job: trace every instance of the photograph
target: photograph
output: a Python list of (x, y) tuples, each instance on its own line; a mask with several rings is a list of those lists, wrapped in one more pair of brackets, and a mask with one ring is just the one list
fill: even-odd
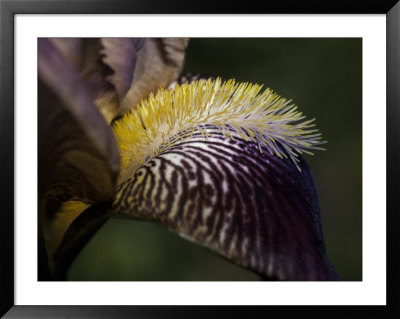
[(232, 37), (198, 38), (128, 38), (124, 37), (80, 38), (37, 38), (38, 59), (38, 281), (363, 281), (362, 248), (362, 99), (363, 39), (359, 37), (249, 38)]
[(400, 73), (400, 5), (397, 0), (345, 1), (268, 1), (263, 5), (206, 2), (114, 1), (18, 1), (0, 0), (0, 88), (1, 241), (0, 276), (0, 318), (155, 318), (256, 317), (258, 313), (267, 318), (360, 317), (399, 318), (397, 233), (398, 192)]

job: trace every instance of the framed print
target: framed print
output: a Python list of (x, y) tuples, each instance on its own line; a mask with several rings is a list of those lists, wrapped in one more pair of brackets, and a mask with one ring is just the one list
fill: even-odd
[(312, 2), (271, 2), (265, 7), (247, 11), (234, 3), (224, 10), (206, 3), (200, 8), (179, 3), (134, 2), (1, 2), (1, 158), (2, 204), (1, 313), (6, 318), (29, 317), (191, 317), (238, 312), (249, 315), (259, 311), (266, 315), (330, 313), (334, 316), (347, 316), (374, 311), (378, 317), (389, 318), (400, 312), (395, 301), (397, 275), (395, 202), (398, 152), (397, 142), (399, 91), (399, 4), (394, 1), (381, 1), (316, 4)]

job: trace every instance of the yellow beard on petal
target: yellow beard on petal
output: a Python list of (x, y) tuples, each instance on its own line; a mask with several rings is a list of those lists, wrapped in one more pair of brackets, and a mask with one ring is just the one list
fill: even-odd
[(317, 146), (324, 143), (321, 139), (321, 135), (312, 123), (315, 119), (304, 121), (302, 113), (297, 111), (297, 106), (268, 89), (261, 92), (262, 86), (249, 83), (237, 83), (233, 80), (223, 82), (219, 78), (215, 80), (202, 80), (175, 86), (174, 90), (160, 89), (156, 95), (151, 94), (149, 98), (141, 101), (137, 109), (125, 114), (123, 118), (116, 122), (113, 128), (119, 148), (121, 157), (121, 168), (120, 181), (123, 180), (147, 160), (155, 156), (175, 142), (189, 138), (195, 129), (207, 134), (205, 125), (212, 125), (218, 128), (224, 135), (232, 137), (232, 131), (246, 140), (250, 138), (259, 145), (260, 152), (264, 149), (279, 157), (290, 157), (299, 169), (297, 162), (297, 155), (303, 153), (311, 154), (310, 149), (324, 149)]

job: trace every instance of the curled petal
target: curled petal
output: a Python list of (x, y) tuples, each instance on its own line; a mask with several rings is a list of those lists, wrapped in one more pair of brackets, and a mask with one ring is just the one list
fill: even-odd
[(90, 206), (86, 210), (86, 207), (81, 207), (84, 209), (78, 210), (70, 209), (70, 211), (79, 211), (79, 215), (75, 218), (64, 233), (62, 238), (52, 256), (52, 267), (51, 269), (53, 277), (58, 280), (65, 280), (69, 267), (77, 255), (99, 229), (110, 217), (109, 210), (109, 205), (106, 203), (101, 203)]
[(102, 61), (111, 68), (113, 72), (107, 79), (115, 88), (119, 101), (120, 99), (121, 102), (131, 85), (136, 63), (137, 52), (146, 40), (141, 38), (137, 39), (127, 38), (102, 38), (101, 42), (104, 48), (101, 52), (104, 56)]
[[(177, 79), (184, 62), (185, 50), (188, 43), (188, 38), (170, 38), (150, 39), (140, 38), (51, 38), (50, 41), (81, 76), (88, 87), (92, 97), (103, 114), (108, 119), (113, 119), (116, 115), (121, 115), (128, 110), (135, 107), (138, 102), (160, 87), (165, 87)], [(136, 66), (136, 62), (140, 73), (136, 75), (135, 83), (132, 83)], [(129, 89), (130, 93), (123, 103), (124, 107), (120, 110), (120, 105)]]
[(188, 38), (166, 38), (158, 39), (153, 38), (147, 39), (138, 53), (135, 74), (130, 88), (123, 101), (118, 116), (134, 108), (143, 99), (147, 97), (150, 93), (155, 92), (161, 87), (166, 87), (178, 78), (183, 66), (185, 50), (188, 43)]
[(81, 73), (81, 77), (87, 85), (91, 96), (100, 111), (109, 123), (119, 114), (120, 104), (131, 85), (133, 76), (135, 69), (137, 56), (137, 52), (143, 44), (144, 39), (124, 38), (103, 38), (98, 40), (98, 47), (97, 54), (94, 58)]

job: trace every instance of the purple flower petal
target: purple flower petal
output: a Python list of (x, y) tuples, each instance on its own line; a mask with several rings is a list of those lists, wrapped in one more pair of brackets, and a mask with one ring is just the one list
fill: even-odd
[(336, 280), (340, 279), (326, 257), (317, 193), (314, 181), (306, 162), (301, 158), (299, 163), (300, 171), (291, 159), (283, 159), (271, 154), (265, 148), (261, 154), (257, 142), (243, 140), (239, 135), (233, 139), (222, 135), (220, 131), (207, 127), (208, 136), (196, 130), (191, 138), (174, 144), (149, 161), (134, 173), (128, 181), (121, 185), (113, 205), (113, 213), (124, 216), (160, 222), (188, 239), (203, 245), (224, 256), (235, 263), (254, 271), (269, 280)]

